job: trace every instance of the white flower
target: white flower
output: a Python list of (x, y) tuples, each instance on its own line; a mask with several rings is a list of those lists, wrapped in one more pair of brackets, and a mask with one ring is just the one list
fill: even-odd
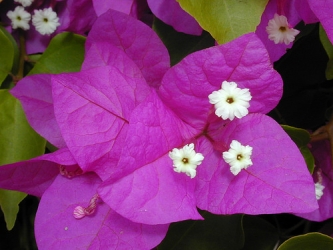
[(230, 169), (233, 174), (236, 175), (243, 169), (245, 169), (252, 165), (253, 165), (251, 158), (253, 148), (250, 146), (244, 146), (240, 144), (240, 142), (233, 140), (230, 145), (230, 149), (228, 151), (224, 152), (223, 153), (223, 159), (230, 165)]
[(14, 11), (10, 11), (7, 13), (7, 17), (11, 20), (12, 23), (11, 24), (13, 29), (21, 28), (24, 30), (28, 30), (30, 27), (29, 22), (31, 18), (31, 15), (27, 12), (26, 12), (22, 6), (17, 6)]
[(16, 2), (22, 4), (22, 6), (27, 7), (31, 5), (33, 1), (34, 0), (13, 0)]
[(287, 45), (294, 41), (295, 40), (295, 36), (299, 34), (300, 31), (297, 30), (292, 28), (291, 27), (288, 22), (286, 17), (282, 15), (275, 14), (273, 19), (269, 20), (268, 25), (266, 28), (266, 32), (268, 33), (268, 38), (273, 41), (274, 41), (275, 44), (282, 43), (280, 44), (284, 43)]
[(326, 187), (324, 186), (318, 182), (316, 183), (315, 184), (315, 189), (316, 199), (318, 200), (322, 197), (324, 188)]
[(38, 32), (43, 35), (49, 35), (53, 33), (60, 24), (57, 15), (52, 9), (53, 8), (45, 8), (47, 9), (39, 10), (34, 10), (34, 14), (32, 18), (32, 20), (33, 24)]
[(228, 119), (232, 120), (236, 117), (241, 118), (248, 114), (248, 107), (250, 106), (249, 102), (252, 98), (249, 89), (246, 88), (242, 89), (238, 88), (236, 83), (234, 82), (222, 81), (221, 89), (217, 91), (213, 91), (208, 97), (211, 104), (214, 104), (216, 110), (215, 113), (218, 117), (222, 117), (224, 120)]
[(173, 161), (173, 163), (174, 171), (178, 173), (182, 172), (189, 176), (193, 179), (196, 175), (196, 170), (197, 166), (201, 164), (204, 158), (204, 156), (200, 153), (196, 153), (194, 150), (194, 145), (193, 143), (185, 145), (182, 149), (180, 149), (174, 148), (170, 153), (169, 151), (169, 156)]

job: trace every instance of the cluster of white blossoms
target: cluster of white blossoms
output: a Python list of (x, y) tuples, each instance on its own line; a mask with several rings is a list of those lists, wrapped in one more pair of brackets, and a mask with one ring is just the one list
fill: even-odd
[(297, 30), (292, 28), (289, 24), (286, 17), (282, 15), (275, 14), (273, 19), (269, 20), (268, 25), (266, 28), (266, 32), (268, 33), (268, 38), (273, 41), (274, 41), (275, 44), (281, 43), (280, 44), (284, 43), (288, 45), (295, 40), (295, 36), (299, 34), (300, 31)]
[[(237, 83), (233, 82), (223, 81), (220, 89), (211, 93), (208, 97), (210, 103), (214, 104), (215, 110), (215, 114), (225, 120), (229, 119), (232, 121), (235, 117), (239, 119), (245, 116), (249, 113), (250, 102), (252, 98), (252, 96), (249, 89), (245, 88), (238, 88)], [(251, 157), (252, 153), (252, 147), (246, 146), (241, 145), (239, 141), (233, 140), (230, 145), (230, 149), (222, 154), (224, 161), (230, 165), (230, 171), (236, 176), (241, 170), (246, 168), (252, 165)]]
[(192, 178), (196, 177), (196, 170), (197, 166), (201, 164), (204, 158), (204, 156), (200, 153), (196, 153), (194, 149), (194, 144), (192, 143), (184, 146), (184, 147), (180, 149), (174, 148), (170, 153), (169, 151), (169, 156), (173, 161), (173, 163), (174, 171), (178, 173), (184, 173)]
[[(56, 13), (50, 7), (42, 10), (34, 10), (34, 14), (32, 17), (32, 22), (38, 32), (43, 35), (49, 35), (53, 33), (57, 28), (60, 24)], [(29, 30), (30, 28), (29, 23), (31, 19), (31, 14), (22, 7), (23, 6), (25, 7), (30, 6), (33, 0), (14, 0), (19, 3), (23, 5), (22, 6), (18, 6), (12, 11), (10, 11), (6, 14), (11, 21), (12, 28), (15, 29), (20, 28), (24, 30)]]
[[(242, 88), (244, 89), (238, 88), (237, 83), (233, 82), (223, 81), (221, 87), (218, 91), (214, 91), (208, 96), (210, 104), (214, 104), (215, 110), (215, 114), (225, 120), (229, 119), (233, 120), (235, 117), (239, 119), (246, 116), (249, 112), (248, 110), (252, 96), (248, 88)], [(243, 169), (245, 169), (253, 164), (251, 160), (252, 151), (252, 147), (248, 146), (242, 146), (239, 141), (233, 140), (228, 151), (223, 152), (222, 156), (226, 163), (230, 164), (230, 170), (235, 176)]]
[[(238, 88), (236, 83), (234, 82), (223, 81), (220, 90), (212, 92), (208, 97), (211, 104), (214, 104), (216, 110), (215, 114), (225, 120), (229, 119), (232, 120), (236, 117), (239, 119), (245, 116), (249, 113), (248, 109), (250, 106), (250, 101), (252, 98), (250, 91), (246, 88)], [(186, 145), (181, 149), (174, 148), (169, 154), (169, 156), (173, 161), (174, 171), (179, 173), (181, 172), (185, 173), (193, 179), (196, 175), (196, 167), (201, 164), (204, 158), (203, 154), (194, 152), (194, 143)], [(223, 153), (223, 159), (230, 165), (230, 169), (233, 174), (236, 175), (242, 170), (252, 165), (251, 157), (252, 153), (252, 147), (248, 146), (242, 146), (237, 140), (233, 140), (228, 151)]]
[(27, 7), (31, 5), (33, 1), (34, 0), (14, 0), (15, 2), (20, 3), (23, 7)]
[(237, 84), (234, 82), (222, 81), (221, 89), (217, 91), (214, 91), (208, 96), (210, 104), (214, 104), (215, 108), (215, 114), (225, 120), (228, 119), (232, 120), (236, 117), (241, 118), (247, 115), (250, 104), (249, 102), (252, 98), (250, 91), (246, 88), (242, 89), (237, 87)]
[(228, 151), (224, 152), (223, 153), (223, 159), (230, 165), (230, 169), (233, 174), (236, 175), (243, 169), (245, 169), (252, 165), (253, 165), (251, 158), (253, 148), (250, 146), (245, 146), (241, 145), (241, 143), (236, 140), (233, 140), (230, 145), (230, 149)]
[(322, 197), (324, 188), (326, 187), (322, 185), (322, 184), (318, 182), (316, 183), (315, 184), (315, 189), (316, 199), (318, 200)]

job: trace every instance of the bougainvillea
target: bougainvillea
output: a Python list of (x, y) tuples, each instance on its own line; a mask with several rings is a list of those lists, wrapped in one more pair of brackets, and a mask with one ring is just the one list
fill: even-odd
[[(247, 185), (249, 176), (242, 181), (236, 175), (235, 180), (228, 174), (230, 167), (222, 158), (222, 152), (227, 151), (232, 140), (236, 139), (245, 145), (251, 144), (253, 151), (262, 152), (266, 146), (252, 137), (268, 138), (272, 136), (262, 127), (256, 128), (259, 123), (263, 126), (274, 127), (273, 122), (259, 114), (253, 114), (239, 120), (225, 121), (215, 116), (213, 108), (208, 99), (209, 94), (220, 87), (222, 80), (228, 80), (237, 81), (239, 85), (249, 88), (253, 97), (250, 102), (250, 113), (265, 113), (272, 109), (278, 100), (281, 92), (281, 80), (270, 66), (269, 59), (260, 42), (253, 33), (242, 37), (228, 44), (212, 48), (192, 54), (168, 71), (163, 78), (159, 93), (165, 103), (164, 104), (154, 95), (139, 106), (139, 110), (132, 115), (133, 121), (129, 121), (129, 128), (123, 152), (117, 167), (126, 177), (117, 181), (117, 176), (102, 184), (100, 195), (114, 210), (136, 221), (155, 224), (162, 218), (167, 222), (180, 220), (178, 216), (188, 216), (193, 219), (197, 218), (193, 209), (196, 205), (200, 208), (216, 213), (225, 214), (242, 212), (251, 213), (263, 213), (269, 209), (277, 211), (279, 207), (270, 205), (263, 206), (264, 201), (260, 200), (256, 206), (256, 190), (251, 199), (251, 206), (246, 208), (248, 198), (237, 197), (232, 193), (230, 198), (226, 192), (230, 185)], [(173, 177), (172, 164), (168, 153), (176, 148), (180, 148), (189, 143), (194, 143), (195, 151), (203, 155), (204, 159), (198, 168), (196, 177), (191, 180), (186, 176)], [(293, 178), (299, 180), (300, 175), (304, 176), (304, 185), (309, 191), (309, 195), (313, 205), (310, 210), (317, 206), (314, 193), (313, 183), (299, 154), (300, 160), (290, 159), (290, 162), (300, 162), (299, 169), (303, 174), (298, 174)], [(286, 135), (286, 146), (282, 146), (283, 132), (277, 127), (275, 133), (279, 138), (281, 147), (265, 153), (267, 157), (276, 163), (269, 163), (271, 167), (279, 165), (278, 160), (270, 155), (275, 150), (283, 154), (283, 148), (293, 149), (292, 143)], [(285, 174), (284, 170), (279, 183), (279, 178), (275, 178), (276, 184), (271, 183), (266, 190), (269, 196), (280, 191), (269, 189), (276, 185), (282, 189), (284, 179)], [(225, 199), (231, 199), (239, 200), (239, 209), (236, 204), (228, 208), (223, 204), (230, 204), (222, 199), (220, 205), (215, 204), (218, 195), (222, 198), (225, 192)], [(255, 165), (258, 169), (258, 174), (250, 174), (259, 177), (258, 184), (253, 180), (251, 185), (258, 185), (265, 189), (261, 184), (263, 180), (258, 175), (261, 171), (260, 160), (255, 164), (254, 156), (254, 166), (249, 168), (249, 172), (255, 171)], [(139, 183), (143, 176), (148, 177), (153, 182), (146, 188)], [(126, 198), (117, 199), (115, 194), (126, 189)], [(182, 202), (182, 213), (170, 212), (174, 209), (178, 209), (177, 200)], [(290, 151), (286, 151), (282, 159), (286, 163)], [(242, 68), (245, 63), (250, 74), (244, 74)], [(251, 195), (251, 188), (241, 193), (245, 196)], [(141, 188), (137, 190), (131, 186), (137, 181)], [(216, 186), (213, 193), (205, 183)], [(253, 57), (251, 66), (246, 63), (253, 53)], [(288, 209), (296, 209), (297, 205), (288, 204)], [(259, 58), (260, 48), (263, 48), (263, 54)], [(281, 193), (281, 197), (286, 201), (287, 197)], [(166, 211), (160, 210), (160, 207), (167, 207)], [(210, 176), (216, 171), (215, 179)], [(167, 193), (160, 186), (168, 188)], [(256, 57), (261, 62), (254, 63)], [(266, 92), (269, 98), (262, 97)], [(238, 127), (243, 127), (241, 134)], [(251, 127), (251, 132), (244, 128)], [(171, 113), (168, 108), (172, 109), (175, 114)], [(142, 145), (139, 150), (136, 145)], [(147, 133), (144, 137), (138, 136)], [(185, 206), (192, 207), (186, 210)], [(145, 214), (141, 211), (150, 211)], [(169, 197), (172, 192), (174, 197)], [(268, 101), (262, 104), (262, 100)], [(303, 204), (299, 207), (305, 208)], [(295, 148), (295, 153), (299, 150)], [(186, 211), (191, 212), (186, 215)], [(144, 129), (141, 133), (140, 128)]]
[[(64, 1), (19, 1), (2, 3), (1, 17), (8, 31), (19, 35), (19, 51), (14, 38), (4, 29), (0, 30), (1, 52), (5, 56), (0, 61), (1, 96), (5, 99), (0, 103), (1, 125), (4, 129), (0, 134), (6, 143), (0, 143), (0, 188), (20, 191), (40, 198), (34, 224), (36, 242), (39, 249), (168, 249), (172, 248), (195, 249), (200, 245), (209, 249), (218, 247), (209, 230), (218, 230), (211, 224), (211, 217), (222, 231), (223, 245), (230, 249), (253, 247), (257, 249), (277, 247), (286, 238), (271, 223), (287, 216), (303, 223), (307, 220), (320, 222), (327, 226), (324, 220), (332, 218), (331, 185), (331, 121), (320, 128), (303, 126), (309, 131), (321, 131), (309, 134), (278, 123), (289, 124), (279, 103), (290, 87), (279, 73), (280, 65), (287, 64), (290, 53), (305, 39), (298, 39), (315, 33), (314, 24), (308, 30), (306, 24), (320, 22), (323, 28), (319, 41), (324, 43), (325, 51), (330, 59), (330, 17), (328, 11), (331, 2), (325, 3), (277, 0), (239, 3), (239, 10), (234, 2), (215, 0), (205, 7), (190, 0), (173, 1), (74, 1)], [(241, 28), (231, 18), (214, 16), (224, 5), (224, 12), (243, 16), (253, 9), (249, 24)], [(5, 214), (6, 222), (15, 220), (16, 214), (8, 213), (9, 191), (0, 190), (0, 204)], [(196, 41), (170, 65), (170, 60), (177, 49), (174, 40)], [(24, 121), (20, 104), (32, 129), (26, 125), (20, 125), (12, 116)], [(216, 29), (227, 30), (231, 24), (233, 31), (224, 38)], [(207, 234), (195, 232), (198, 227), (207, 229)], [(29, 143), (39, 150), (28, 152)], [(256, 243), (253, 227), (260, 232)], [(328, 248), (332, 241), (330, 237), (322, 248)], [(55, 35), (63, 30), (74, 32)], [(24, 126), (27, 131), (16, 134)], [(42, 55), (30, 55), (38, 50)], [(284, 57), (287, 48), (291, 51)], [(210, 33), (204, 32), (200, 24)], [(330, 91), (327, 82), (324, 87)]]

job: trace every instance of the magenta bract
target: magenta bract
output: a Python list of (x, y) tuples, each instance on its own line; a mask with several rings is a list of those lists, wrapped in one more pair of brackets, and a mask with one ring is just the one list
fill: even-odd
[(37, 157), (33, 159), (21, 162), (1, 166), (0, 185), (1, 188), (20, 191), (36, 196), (41, 197), (51, 184), (59, 173), (59, 167), (62, 165), (69, 169), (73, 169), (73, 167), (77, 166), (75, 161), (68, 149), (64, 148), (57, 151), (51, 154), (47, 154)]
[(332, 200), (333, 184), (333, 173), (331, 153), (331, 149), (329, 141), (321, 141), (319, 142), (311, 143), (311, 151), (315, 159), (316, 167), (313, 174), (313, 187), (317, 182), (325, 187), (323, 191), (322, 197), (318, 201), (319, 207), (320, 208), (310, 213), (302, 214), (297, 214), (298, 216), (314, 221), (323, 221), (333, 217), (333, 204)]
[(26, 115), (29, 123), (34, 129), (36, 131), (48, 141), (58, 148), (62, 148), (66, 146), (61, 134), (59, 127), (56, 121), (54, 113), (52, 93), (51, 84), (51, 75), (47, 74), (41, 74), (39, 75), (34, 75), (25, 77), (17, 83), (16, 87), (10, 91), (12, 95), (19, 99), (22, 105)]
[[(207, 99), (211, 92), (220, 88), (221, 82), (225, 80), (234, 81), (242, 87), (249, 88), (253, 98), (250, 102), (249, 112), (254, 113), (266, 113), (276, 106), (282, 93), (282, 79), (272, 67), (266, 50), (255, 34), (247, 34), (225, 45), (214, 47), (191, 54), (169, 70), (164, 76), (158, 93), (163, 102), (153, 93), (133, 111), (123, 149), (115, 174), (101, 185), (99, 193), (104, 201), (114, 210), (125, 217), (137, 222), (151, 224), (165, 223), (187, 219), (200, 219), (195, 206), (219, 214), (242, 213), (256, 214), (261, 213), (274, 213), (298, 211), (312, 211), (317, 208), (311, 176), (308, 171), (302, 156), (296, 146), (275, 121), (261, 114), (251, 114), (244, 118), (230, 122), (214, 117), (214, 109)], [(198, 168), (198, 175), (193, 179), (173, 171), (172, 162), (168, 154), (173, 148), (180, 148), (189, 143), (194, 143), (196, 151), (203, 154), (205, 158)], [(255, 164), (235, 178), (230, 172), (230, 167), (222, 158), (222, 152), (227, 151), (232, 139), (251, 145), (254, 151), (253, 160)], [(121, 192), (125, 195), (118, 198), (116, 194)], [(259, 188), (262, 195), (257, 196)], [(280, 176), (277, 180), (272, 176)], [(233, 201), (227, 207), (228, 201)], [(302, 191), (296, 188), (301, 186)]]
[(198, 184), (196, 194), (198, 202), (198, 207), (219, 214), (224, 214), (245, 213), (249, 214), (278, 213), (296, 211), (313, 211), (317, 206), (313, 186), (313, 182), (305, 164), (304, 160), (297, 147), (274, 120), (262, 114), (251, 114), (241, 119), (233, 121), (226, 125), (224, 129), (220, 131), (217, 142), (223, 144), (219, 146), (228, 147), (232, 140), (240, 141), (244, 145), (250, 145), (253, 149), (252, 161), (253, 165), (241, 172), (236, 176), (232, 175), (227, 164), (223, 160), (220, 153), (212, 149), (207, 138), (202, 137), (198, 149), (202, 152), (206, 152), (210, 157), (211, 161), (203, 163), (198, 170)]
[(112, 170), (112, 166), (117, 158), (117, 150), (123, 146), (122, 139), (126, 132), (129, 118), (132, 111), (139, 102), (139, 100), (144, 98), (150, 91), (145, 82), (137, 82), (133, 79), (126, 78), (114, 68), (108, 67), (102, 67), (76, 73), (62, 74), (52, 76), (54, 106), (56, 118), (61, 131), (68, 147), (77, 161), (84, 171), (96, 171), (103, 179), (110, 174), (107, 172)]
[(90, 32), (86, 42), (86, 50), (88, 51), (93, 43), (98, 43), (102, 41), (110, 45), (123, 49), (127, 56), (133, 60), (138, 66), (149, 85), (154, 87), (158, 87), (164, 74), (170, 66), (170, 61), (168, 52), (164, 45), (155, 32), (145, 24), (131, 17), (116, 11), (110, 10), (99, 17)]
[(161, 0), (147, 0), (149, 6), (151, 10), (154, 14), (157, 17), (165, 23), (173, 27), (176, 31), (181, 32), (192, 35), (199, 35), (202, 33), (202, 29), (196, 20), (189, 14), (182, 9), (177, 1)]
[(327, 34), (331, 42), (333, 41), (333, 30), (332, 25), (331, 10), (333, 6), (333, 1), (326, 1), (306, 0), (308, 1), (298, 0), (287, 1), (281, 0), (270, 0), (267, 5), (265, 10), (262, 15), (261, 21), (257, 28), (256, 33), (261, 39), (265, 45), (270, 55), (272, 62), (277, 61), (280, 57), (286, 53), (287, 48), (291, 48), (292, 44), (287, 45), (283, 44), (274, 44), (274, 42), (268, 39), (268, 35), (266, 31), (266, 26), (268, 25), (268, 21), (273, 18), (274, 14), (283, 15), (287, 18), (289, 24), (294, 28), (299, 22), (304, 21), (305, 24), (320, 22)]
[(38, 246), (42, 249), (71, 249), (75, 248), (88, 249), (150, 249), (156, 246), (164, 238), (169, 225), (158, 225), (154, 226), (148, 225), (144, 225), (132, 222), (122, 217), (113, 211), (104, 203), (100, 199), (97, 200), (96, 209), (94, 213), (81, 219), (75, 219), (73, 215), (74, 208), (79, 205), (84, 207), (88, 205), (91, 198), (95, 195), (97, 186), (102, 182), (96, 175), (90, 173), (70, 179), (59, 175), (51, 186), (47, 190), (41, 199), (36, 217), (35, 226), (36, 239)]

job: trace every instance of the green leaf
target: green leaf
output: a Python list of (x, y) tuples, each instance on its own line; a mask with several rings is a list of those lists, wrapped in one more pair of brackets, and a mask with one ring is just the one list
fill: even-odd
[[(27, 121), (23, 110), (19, 101), (15, 98), (6, 90), (0, 90), (0, 165), (2, 165), (29, 159), (35, 157), (44, 153), (46, 141), (31, 128)], [(18, 192), (5, 190), (1, 190), (0, 195), (0, 206), (4, 214), (8, 229), (10, 230), (13, 226), (15, 222), (19, 203), (26, 195)]]
[(329, 58), (329, 60), (327, 64), (326, 70), (325, 72), (327, 80), (332, 80), (333, 78), (333, 46), (328, 37), (325, 31), (322, 26), (323, 25), (319, 25), (319, 37), (322, 44)]
[(154, 18), (153, 28), (159, 36), (162, 41), (167, 48), (171, 58), (171, 65), (175, 65), (177, 63), (182, 59), (189, 54), (199, 50), (207, 48), (215, 45), (215, 41), (208, 32), (204, 31), (201, 36), (190, 35), (179, 32), (175, 30), (170, 26), (164, 23), (160, 19)]
[(279, 250), (324, 250), (333, 249), (333, 239), (330, 237), (326, 235), (319, 233), (309, 233), (307, 234), (293, 237), (284, 242), (278, 249)]
[(242, 229), (242, 215), (234, 215), (228, 216), (214, 215), (204, 211), (202, 214), (205, 220), (201, 221), (187, 221), (172, 223), (165, 238), (157, 249), (162, 250), (219, 250), (242, 249), (244, 242), (244, 235)]
[(18, 58), (18, 48), (16, 43), (12, 36), (1, 26), (0, 27), (0, 57), (0, 86), (2, 85), (1, 84), (6, 78), (11, 71), (14, 66), (15, 63)]
[(0, 189), (0, 205), (4, 215), (6, 223), (7, 230), (10, 230), (14, 227), (16, 219), (17, 214), (19, 210), (19, 204), (27, 195), (27, 194), (15, 191), (6, 190)]
[(192, 0), (177, 0), (180, 4), (182, 8), (195, 18), (204, 30), (208, 31), (217, 41), (220, 45), (232, 40), (246, 33), (255, 31), (256, 27), (260, 22), (262, 14), (267, 4), (268, 0)]
[(257, 216), (249, 216), (245, 215), (243, 219), (243, 228), (245, 236), (245, 244), (243, 249), (269, 250), (273, 249), (277, 243), (279, 239), (279, 233), (275, 227), (265, 220)]
[(327, 80), (332, 80), (333, 78), (333, 57), (331, 60), (330, 58), (328, 62), (327, 63), (326, 69), (325, 71), (325, 75)]
[(19, 101), (15, 98), (6, 90), (0, 90), (0, 128), (1, 126), (0, 135), (0, 165), (26, 160), (37, 156), (43, 154), (45, 149), (46, 141), (32, 129), (27, 121), (23, 110)]
[(311, 138), (309, 132), (303, 129), (293, 127), (285, 125), (282, 125), (282, 127), (285, 131), (288, 134), (298, 147), (303, 156), (309, 170), (311, 174), (313, 173), (315, 164), (313, 155), (312, 154), (307, 145), (310, 143)]
[(290, 126), (286, 125), (282, 125), (282, 127), (284, 130), (291, 138), (296, 144), (299, 147), (306, 145), (310, 142), (311, 139), (310, 136), (309, 132), (303, 129)]
[(33, 74), (44, 73), (54, 73), (52, 74), (67, 72), (75, 72), (80, 71), (81, 66), (84, 58), (84, 49), (85, 37), (75, 34), (67, 32), (59, 34), (52, 39), (49, 45), (43, 54), (36, 63), (32, 70), (29, 73), (29, 75)]
[(330, 59), (332, 59), (333, 57), (333, 46), (328, 37), (325, 31), (322, 26), (323, 25), (319, 25), (319, 37), (322, 44), (326, 52)]

